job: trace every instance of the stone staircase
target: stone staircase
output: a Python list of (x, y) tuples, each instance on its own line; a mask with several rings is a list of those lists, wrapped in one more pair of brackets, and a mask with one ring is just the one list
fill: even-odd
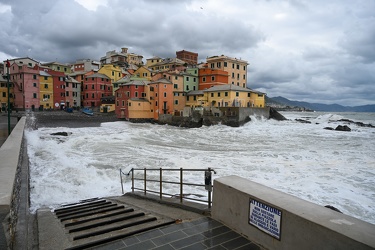
[(79, 203), (65, 205), (57, 209), (52, 212), (48, 209), (41, 209), (37, 211), (38, 221), (39, 245), (39, 249), (84, 249), (93, 247), (160, 227), (175, 223), (175, 220), (146, 212), (110, 201), (105, 199), (94, 198), (89, 200), (80, 201)]

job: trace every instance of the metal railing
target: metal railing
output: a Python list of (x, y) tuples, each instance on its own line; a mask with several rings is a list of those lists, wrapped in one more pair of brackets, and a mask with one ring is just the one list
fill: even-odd
[[(123, 179), (123, 174), (128, 176), (131, 174), (132, 187), (131, 187), (133, 194), (135, 190), (139, 190), (145, 194), (150, 193), (158, 194), (161, 200), (166, 196), (173, 197), (179, 197), (180, 203), (182, 203), (184, 199), (207, 203), (209, 209), (211, 208), (212, 202), (212, 172), (215, 173), (214, 169), (209, 168), (205, 169), (182, 169), (184, 168), (176, 169), (150, 168), (132, 168), (128, 174), (124, 173), (120, 168), (120, 176), (122, 189), (122, 193), (124, 194)], [(191, 186), (204, 188), (207, 192), (207, 200), (195, 198), (188, 197), (187, 195), (184, 195), (184, 186)], [(184, 182), (184, 172), (200, 172), (204, 173), (202, 184), (198, 183), (194, 183)], [(166, 193), (163, 190), (163, 184), (179, 185), (179, 195)], [(175, 181), (165, 180), (168, 178), (163, 178), (163, 172), (179, 172), (179, 182)], [(151, 190), (147, 184), (151, 183), (159, 183), (159, 190)], [(148, 177), (147, 174), (159, 172), (159, 179)], [(135, 182), (142, 181), (143, 183), (143, 188), (135, 187)], [(135, 177), (135, 172), (139, 172), (137, 171), (142, 172), (141, 174), (142, 177)]]

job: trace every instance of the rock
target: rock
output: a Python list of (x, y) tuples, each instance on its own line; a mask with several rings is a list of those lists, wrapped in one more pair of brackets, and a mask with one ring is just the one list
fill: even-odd
[(300, 119), (295, 119), (295, 121), (297, 121), (301, 123), (304, 123), (311, 124), (311, 122), (306, 120)]
[(70, 134), (67, 132), (58, 132), (54, 133), (50, 134), (50, 135), (61, 136), (67, 136)]
[(340, 213), (342, 213), (340, 210), (335, 207), (330, 205), (326, 205), (325, 207)]
[(269, 117), (270, 119), (274, 119), (280, 121), (287, 120), (287, 118), (286, 118), (275, 109), (271, 107), (270, 106)]
[(348, 131), (348, 132), (352, 130), (346, 125), (338, 125), (335, 130), (338, 131)]
[(323, 129), (330, 130), (334, 130), (334, 128), (330, 127), (326, 127)]

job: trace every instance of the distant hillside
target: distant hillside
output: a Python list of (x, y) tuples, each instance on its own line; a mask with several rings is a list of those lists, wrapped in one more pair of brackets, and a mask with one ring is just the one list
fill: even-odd
[(266, 99), (267, 104), (279, 105), (283, 105), (291, 107), (302, 107), (316, 111), (333, 112), (375, 112), (375, 104), (373, 105), (356, 106), (354, 107), (338, 105), (338, 104), (329, 104), (312, 103), (296, 101), (292, 101), (283, 97), (279, 96), (278, 97), (268, 98)]

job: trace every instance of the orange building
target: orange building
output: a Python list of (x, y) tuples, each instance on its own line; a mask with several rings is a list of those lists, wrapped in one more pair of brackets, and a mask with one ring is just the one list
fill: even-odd
[(228, 72), (224, 71), (225, 70), (206, 68), (200, 68), (198, 73), (199, 79), (199, 84), (198, 89), (200, 90), (204, 90), (214, 86), (228, 84)]
[(153, 118), (156, 120), (160, 119), (159, 118), (159, 114), (173, 114), (173, 83), (165, 78), (161, 78), (161, 79), (154, 81), (149, 84), (149, 96), (151, 104), (151, 110), (154, 114)]
[(197, 65), (198, 63), (198, 53), (183, 50), (181, 51), (176, 51), (176, 57), (181, 60), (187, 63), (188, 64), (193, 65)]

